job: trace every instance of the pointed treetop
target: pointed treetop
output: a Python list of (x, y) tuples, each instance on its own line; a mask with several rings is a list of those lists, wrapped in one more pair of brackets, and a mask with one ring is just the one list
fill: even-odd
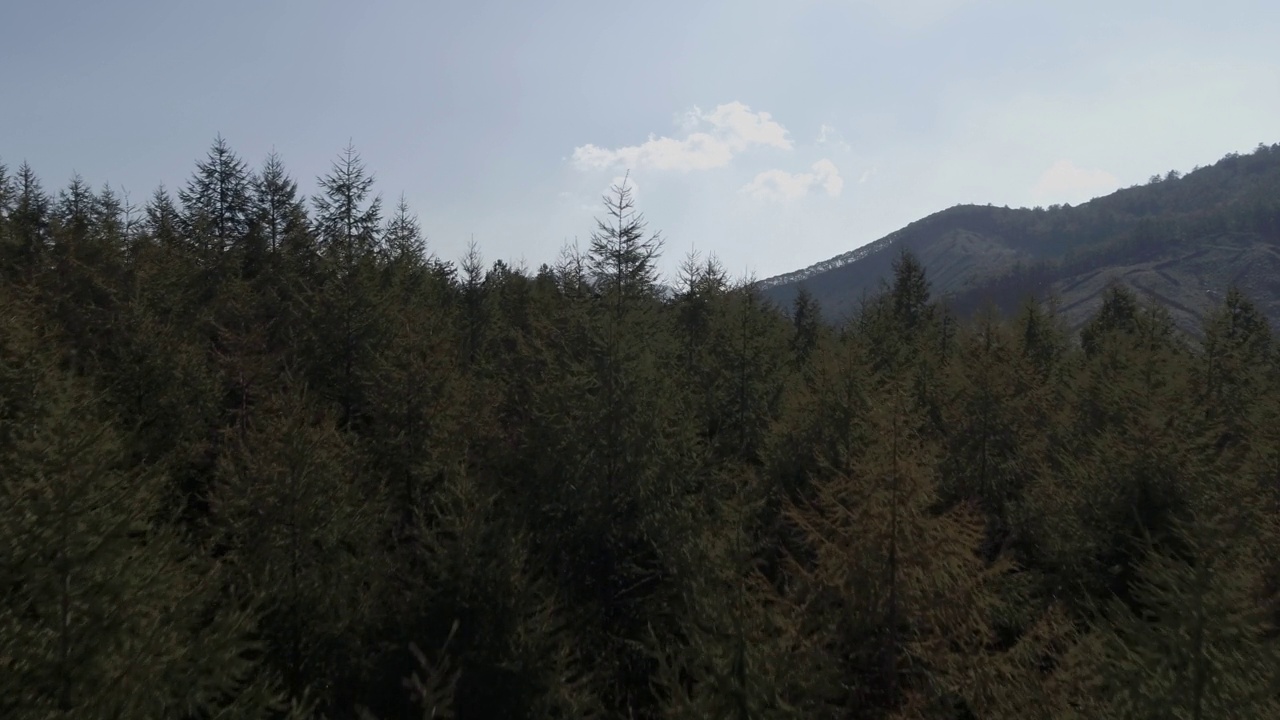
[(893, 264), (894, 279), (891, 291), (894, 315), (903, 326), (910, 330), (916, 329), (925, 321), (930, 295), (930, 284), (927, 279), (924, 267), (910, 250), (904, 248)]
[(247, 165), (231, 149), (224, 138), (219, 133), (204, 160), (198, 162), (196, 171), (179, 195), (183, 208), (185, 228), (199, 247), (216, 252), (220, 252), (242, 242), (248, 233), (250, 204), (248, 195), (250, 179)]
[(410, 210), (404, 195), (402, 194), (384, 231), (384, 245), (393, 261), (407, 261), (420, 262), (426, 260), (426, 243), (421, 231), (421, 227), (417, 218)]
[(347, 264), (358, 258), (371, 256), (376, 252), (381, 220), (381, 196), (370, 197), (375, 177), (366, 171), (363, 162), (353, 146), (349, 144), (333, 164), (329, 173), (317, 179), (321, 192), (313, 197), (314, 225), (320, 240), (327, 252), (336, 253)]
[(607, 220), (597, 219), (597, 230), (591, 237), (588, 260), (592, 278), (598, 290), (630, 296), (648, 294), (655, 291), (658, 279), (656, 263), (664, 242), (658, 232), (645, 237), (647, 224), (642, 214), (636, 211), (628, 173), (621, 182), (611, 187), (611, 194), (602, 197), (607, 213)]

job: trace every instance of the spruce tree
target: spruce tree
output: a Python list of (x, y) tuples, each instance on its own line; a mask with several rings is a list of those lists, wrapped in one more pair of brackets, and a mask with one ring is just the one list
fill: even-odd
[(1243, 442), (1248, 434), (1247, 423), (1253, 413), (1253, 407), (1265, 381), (1265, 373), (1272, 360), (1272, 338), (1267, 320), (1250, 300), (1234, 287), (1228, 291), (1222, 306), (1205, 319), (1203, 353), (1195, 377), (1203, 403), (1210, 419), (1222, 427), (1218, 442), (1220, 447), (1233, 446)]
[(796, 364), (800, 366), (807, 362), (817, 344), (823, 330), (824, 322), (820, 305), (805, 286), (801, 286), (793, 303), (791, 318), (793, 326), (791, 345)]
[(372, 174), (367, 173), (362, 160), (353, 145), (348, 145), (333, 165), (329, 173), (317, 180), (321, 192), (312, 198), (314, 213), (314, 225), (322, 250), (343, 274), (352, 272), (358, 264), (374, 256), (378, 248), (378, 235), (381, 216), (381, 196), (370, 196), (375, 180)]
[(308, 359), (312, 384), (340, 406), (339, 425), (349, 429), (361, 420), (372, 360), (378, 355), (385, 331), (384, 302), (377, 271), (382, 198), (370, 195), (374, 181), (353, 147), (348, 146), (327, 175), (317, 179), (322, 192), (312, 198), (313, 210), (312, 222), (322, 261), (320, 277), (308, 289), (309, 318)]
[(988, 520), (987, 550), (992, 557), (1009, 538), (1011, 505), (1019, 499), (1025, 486), (1036, 478), (1043, 469), (1046, 426), (1037, 403), (1045, 401), (1043, 385), (1037, 378), (1037, 370), (1019, 350), (1015, 341), (991, 310), (976, 317), (972, 329), (961, 336), (956, 362), (950, 365), (944, 422), (948, 429), (945, 456), (940, 466), (942, 499), (948, 503), (975, 501)]
[(417, 217), (412, 214), (405, 199), (402, 194), (395, 208), (393, 215), (389, 218), (383, 231), (383, 245), (385, 246), (389, 265), (402, 268), (412, 274), (424, 269), (429, 259), (427, 252), (427, 244)]
[(144, 232), (151, 241), (163, 248), (176, 249), (181, 241), (180, 237), (181, 217), (177, 208), (167, 190), (162, 185), (155, 190), (144, 211), (146, 218), (143, 224)]
[(656, 289), (656, 240), (644, 236), (643, 219), (634, 212), (625, 182), (606, 203), (611, 221), (601, 221), (587, 258), (570, 253), (562, 265), (563, 300), (543, 339), (550, 353), (549, 381), (535, 385), (530, 404), (533, 417), (527, 466), (545, 481), (529, 480), (528, 505), (538, 509), (536, 543), (545, 549), (566, 593), (580, 613), (583, 641), (589, 652), (602, 653), (600, 692), (614, 712), (640, 711), (655, 702), (649, 684), (651, 659), (640, 649), (651, 628), (665, 639), (672, 630), (675, 619), (664, 610), (677, 602), (677, 586), (664, 581), (689, 539), (694, 478), (683, 470), (695, 439), (674, 382), (674, 357)]
[(267, 399), (250, 424), (231, 430), (218, 464), (217, 479), (210, 498), (212, 536), (236, 570), (228, 588), (232, 601), (251, 601), (264, 607), (263, 634), (269, 644), (268, 661), (278, 670), (292, 699), (313, 698), (331, 712), (352, 707), (354, 684), (365, 678), (373, 660), (372, 631), (387, 575), (379, 542), (386, 537), (386, 509), (380, 483), (371, 478), (358, 479), (358, 461), (350, 440), (327, 414), (302, 392), (287, 385), (282, 392)]
[(618, 317), (635, 299), (653, 297), (658, 279), (656, 261), (664, 244), (659, 233), (645, 237), (646, 223), (643, 216), (636, 211), (631, 187), (625, 177), (619, 184), (611, 187), (611, 193), (603, 198), (608, 218), (597, 220), (597, 229), (591, 237), (588, 259), (588, 265), (597, 292), (610, 300), (609, 305)]
[(926, 277), (925, 269), (913, 253), (904, 249), (893, 264), (893, 281), (890, 292), (893, 314), (900, 327), (906, 334), (910, 335), (921, 329), (930, 317), (930, 284)]
[[(1052, 576), (1062, 597), (1086, 615), (1089, 602), (1114, 595), (1126, 599), (1145, 550), (1136, 540), (1145, 534), (1166, 542), (1170, 520), (1186, 509), (1195, 492), (1194, 476), (1209, 458), (1203, 453), (1206, 430), (1202, 412), (1197, 412), (1185, 359), (1172, 338), (1171, 323), (1163, 310), (1148, 306), (1111, 329), (1103, 330), (1115, 313), (1099, 312), (1088, 355), (1072, 379), (1072, 397), (1048, 463), (1055, 471), (1028, 487), (1019, 507), (1023, 551)], [(1123, 294), (1113, 294), (1115, 304), (1124, 306)]]
[(1113, 716), (1139, 718), (1181, 718), (1204, 720), (1215, 718), (1271, 718), (1280, 713), (1280, 650), (1271, 620), (1257, 598), (1264, 587), (1262, 575), (1264, 565), (1257, 533), (1274, 532), (1274, 522), (1249, 499), (1253, 492), (1235, 483), (1227, 483), (1233, 492), (1172, 523), (1177, 549), (1170, 550), (1148, 540), (1149, 552), (1142, 563), (1132, 591), (1137, 610), (1119, 600), (1112, 602), (1098, 632), (1099, 694), (1107, 699)]
[(28, 163), (23, 162), (13, 180), (15, 197), (12, 210), (9, 214), (7, 244), (0, 259), (7, 277), (11, 279), (30, 278), (46, 269), (47, 254), (50, 246), (48, 231), (51, 218), (50, 199), (43, 190), (38, 178)]
[(10, 174), (8, 166), (0, 159), (0, 247), (6, 247), (8, 240), (8, 225), (14, 208), (15, 194), (13, 179)]
[(6, 315), (0, 337), (0, 364), (9, 376), (0, 382), (0, 462), (6, 469), (5, 483), (0, 484), (0, 589), (0, 713), (13, 718), (68, 716), (91, 718), (205, 716), (226, 712), (241, 717), (261, 717), (279, 705), (268, 674), (253, 662), (258, 648), (252, 637), (254, 617), (241, 605), (227, 605), (217, 599), (218, 569), (189, 552), (163, 516), (163, 480), (153, 468), (126, 462), (122, 436), (84, 382), (57, 369), (47, 350), (53, 338), (39, 333), (31, 315), (18, 321)]
[(69, 185), (59, 193), (55, 214), (67, 242), (74, 247), (80, 246), (87, 240), (93, 220), (93, 206), (94, 198), (92, 190), (77, 172), (72, 178)]
[(1106, 290), (1099, 310), (1081, 331), (1081, 344), (1087, 354), (1091, 356), (1098, 353), (1105, 334), (1117, 332), (1133, 333), (1136, 329), (1137, 320), (1139, 315), (1139, 307), (1137, 299), (1129, 289), (1122, 285), (1113, 282)]
[(242, 251), (248, 235), (252, 208), (249, 195), (251, 182), (247, 165), (235, 154), (222, 136), (218, 134), (204, 160), (198, 162), (196, 172), (178, 196), (182, 206), (182, 225), (187, 242), (191, 243), (205, 266), (210, 267), (224, 263), (223, 254), (231, 250)]
[(969, 508), (961, 506), (941, 515), (936, 514), (935, 452), (914, 429), (906, 388), (891, 383), (875, 399), (870, 418), (873, 441), (845, 473), (833, 468), (789, 514), (804, 539), (803, 552), (793, 557), (790, 600), (803, 610), (808, 643), (823, 649), (807, 670), (813, 677), (812, 693), (835, 714), (871, 717), (895, 711), (903, 717), (931, 714), (960, 698), (978, 675), (980, 655), (992, 638), (991, 613), (996, 600), (991, 586), (1002, 566), (988, 568), (978, 553), (982, 539), (982, 523)]
[[(295, 354), (305, 348), (305, 329), (309, 320), (308, 306), (318, 298), (320, 281), (315, 244), (303, 198), (298, 194), (297, 183), (288, 173), (279, 155), (273, 151), (253, 178), (251, 191), (252, 215), (250, 247), (254, 249), (254, 265), (245, 269), (256, 297), (257, 320), (266, 326), (263, 340), (271, 352)], [(250, 272), (254, 266), (258, 272)]]
[(279, 155), (273, 151), (269, 154), (260, 171), (252, 178), (251, 189), (253, 227), (267, 253), (275, 254), (281, 251), (290, 236), (302, 230), (306, 223), (305, 206), (298, 193), (296, 180), (289, 176)]
[(92, 201), (91, 210), (94, 226), (93, 238), (96, 244), (104, 248), (111, 249), (122, 256), (128, 241), (125, 223), (126, 208), (122, 201), (109, 184), (104, 183)]

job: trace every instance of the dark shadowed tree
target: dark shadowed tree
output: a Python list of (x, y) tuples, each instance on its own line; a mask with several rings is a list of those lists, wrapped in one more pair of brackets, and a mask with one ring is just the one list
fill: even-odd
[(196, 171), (185, 187), (179, 193), (185, 239), (192, 245), (207, 267), (224, 262), (222, 255), (229, 250), (241, 248), (248, 236), (252, 209), (250, 194), (251, 181), (247, 166), (232, 150), (224, 138), (218, 135), (204, 159), (198, 162)]
[(24, 162), (18, 169), (12, 184), (15, 197), (8, 221), (7, 245), (0, 260), (4, 265), (4, 271), (11, 277), (29, 277), (42, 270), (50, 244), (48, 234), (51, 211), (49, 197), (43, 190), (38, 178), (28, 163)]

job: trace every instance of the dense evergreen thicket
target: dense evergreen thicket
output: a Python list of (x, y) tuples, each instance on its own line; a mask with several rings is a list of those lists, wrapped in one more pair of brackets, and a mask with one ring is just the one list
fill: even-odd
[(1280, 515), (1280, 367), (1267, 324), (1243, 294), (1230, 292), (1194, 347), (1173, 331), (1166, 314), (1116, 287), (1077, 341), (1049, 309), (1029, 301), (1017, 315), (959, 317), (932, 299), (924, 269), (907, 253), (896, 260), (893, 282), (844, 327), (830, 327), (807, 292), (782, 310), (708, 258), (689, 257), (668, 290), (654, 268), (663, 240), (648, 232), (625, 184), (614, 189), (590, 244), (529, 272), (470, 253), (456, 265), (429, 255), (418, 222), (402, 201), (388, 211), (354, 149), (345, 150), (308, 200), (274, 154), (255, 173), (219, 138), (176, 198), (162, 187), (140, 209), (76, 177), (57, 195), (46, 192), (30, 166), (0, 170), (0, 716), (10, 718), (969, 718), (1280, 718)]

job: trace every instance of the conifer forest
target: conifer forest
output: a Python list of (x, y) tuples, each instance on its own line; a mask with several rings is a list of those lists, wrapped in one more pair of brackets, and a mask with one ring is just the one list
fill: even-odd
[(437, 257), (407, 203), (386, 203), (354, 148), (345, 149), (307, 198), (279, 156), (252, 166), (218, 137), (182, 187), (135, 201), (75, 177), (58, 190), (26, 164), (0, 167), (0, 719), (623, 718), (1030, 720), (1275, 720), (1280, 710), (1280, 361), (1267, 318), (1242, 290), (1226, 292), (1196, 338), (1177, 330), (1166, 311), (1117, 284), (1078, 333), (1061, 320), (1051, 297), (1028, 297), (1018, 312), (951, 310), (911, 252), (897, 252), (891, 279), (846, 322), (825, 316), (808, 292), (782, 308), (710, 257), (689, 254), (675, 278), (659, 274), (664, 237), (647, 225), (625, 180), (603, 199), (593, 235), (534, 269), (486, 259), (476, 245), (461, 259)]

